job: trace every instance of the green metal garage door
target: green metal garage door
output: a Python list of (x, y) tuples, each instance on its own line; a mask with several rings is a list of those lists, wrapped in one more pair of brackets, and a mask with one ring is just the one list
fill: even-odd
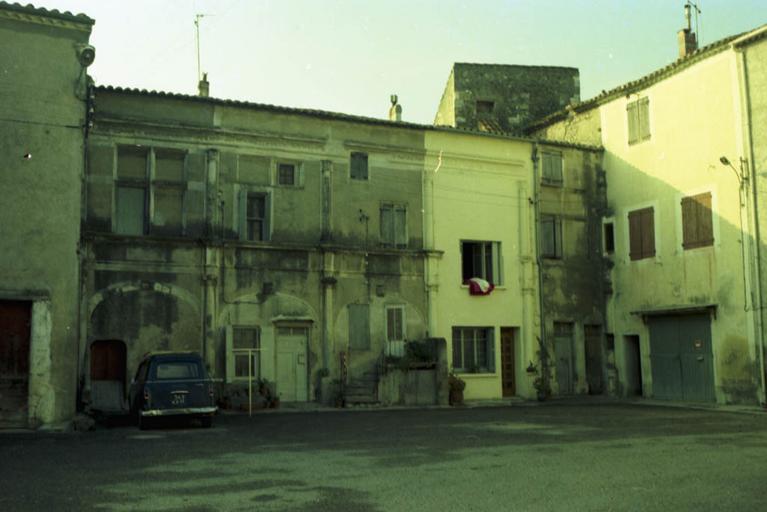
[(649, 318), (653, 397), (661, 399), (706, 402), (715, 402), (711, 340), (710, 319), (709, 315), (675, 315)]

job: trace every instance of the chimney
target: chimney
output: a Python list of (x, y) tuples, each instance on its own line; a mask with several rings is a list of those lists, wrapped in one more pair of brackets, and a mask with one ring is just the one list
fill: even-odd
[(398, 98), (396, 94), (390, 95), (391, 106), (389, 110), (389, 121), (400, 122), (402, 121), (402, 106), (398, 104)]
[(687, 27), (678, 32), (678, 38), (679, 58), (685, 57), (696, 51), (698, 47), (697, 46), (696, 34), (691, 30), (691, 7), (690, 3), (686, 3), (684, 8), (685, 10), (685, 16)]
[(207, 79), (207, 73), (203, 73), (203, 78), (199, 81), (198, 86), (198, 95), (201, 97), (209, 97), (209, 83)]

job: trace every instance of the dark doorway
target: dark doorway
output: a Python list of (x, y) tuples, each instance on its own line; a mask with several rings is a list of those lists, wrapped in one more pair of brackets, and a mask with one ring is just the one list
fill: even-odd
[(597, 325), (584, 325), (585, 360), (586, 374), (588, 386), (588, 393), (591, 395), (603, 394), (603, 383), (602, 344), (601, 327)]
[(627, 396), (642, 396), (642, 379), (640, 349), (640, 341), (638, 335), (627, 335), (623, 337), (624, 339), (624, 348), (626, 392)]
[(126, 371), (126, 345), (120, 340), (98, 340), (91, 343), (90, 354), (91, 401), (91, 409), (107, 412), (117, 412), (122, 411), (124, 407)]
[(31, 317), (32, 303), (28, 301), (14, 301), (0, 300), (0, 426), (26, 426), (27, 420), (27, 413), (31, 326)]
[(574, 324), (569, 322), (554, 322), (554, 349), (556, 360), (556, 378), (560, 395), (568, 395), (574, 393), (574, 385), (573, 342), (573, 338)]
[(516, 328), (506, 327), (501, 327), (501, 358), (502, 380), (502, 396), (507, 397), (516, 395), (515, 374), (515, 359), (514, 355), (515, 347), (515, 334)]

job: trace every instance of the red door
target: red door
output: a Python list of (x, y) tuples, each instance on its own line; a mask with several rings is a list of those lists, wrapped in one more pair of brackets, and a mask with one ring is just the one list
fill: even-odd
[(31, 312), (32, 303), (27, 301), (10, 301), (0, 300), (0, 426), (26, 426), (29, 365)]
[(99, 340), (92, 343), (90, 353), (91, 395), (91, 407), (96, 410), (118, 412), (124, 408), (126, 368), (126, 345), (120, 340)]

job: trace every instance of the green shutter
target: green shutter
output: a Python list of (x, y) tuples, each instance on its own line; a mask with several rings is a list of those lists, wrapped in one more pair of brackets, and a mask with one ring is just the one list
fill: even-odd
[(248, 240), (247, 223), (247, 199), (248, 201), (247, 192), (248, 194), (247, 188), (240, 186), (238, 194), (238, 216), (237, 225), (233, 227), (239, 232), (239, 239), (243, 241)]

